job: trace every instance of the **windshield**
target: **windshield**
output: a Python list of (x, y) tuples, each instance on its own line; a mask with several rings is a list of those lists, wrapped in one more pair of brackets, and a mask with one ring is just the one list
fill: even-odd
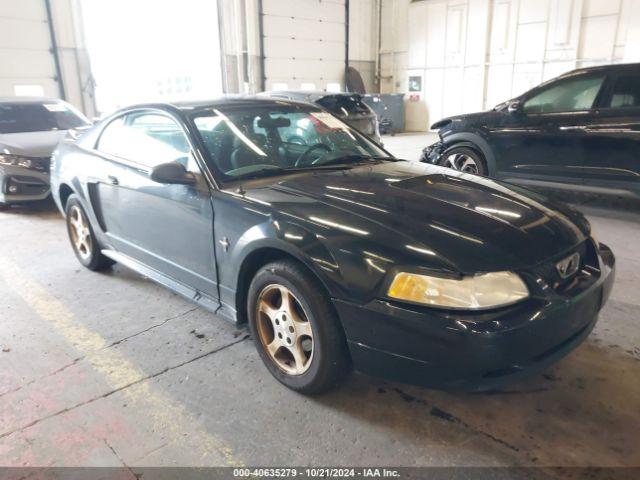
[(316, 103), (317, 103), (331, 112), (341, 116), (348, 117), (354, 115), (368, 115), (372, 113), (369, 107), (364, 103), (359, 95), (331, 95), (320, 98)]
[(250, 109), (228, 109), (223, 112), (215, 109), (195, 114), (193, 119), (215, 171), (226, 180), (237, 178), (276, 175), (292, 170), (321, 168), (389, 157), (387, 153), (369, 140), (329, 113), (300, 106), (287, 105), (277, 106), (254, 106)]
[(33, 103), (4, 103), (0, 104), (0, 133), (5, 134), (42, 131), (65, 130), (87, 125), (89, 124), (88, 120), (75, 110), (69, 105), (62, 102), (53, 102)]

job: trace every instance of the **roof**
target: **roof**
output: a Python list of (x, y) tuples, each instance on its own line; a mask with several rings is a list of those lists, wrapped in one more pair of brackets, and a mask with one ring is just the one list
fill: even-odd
[(601, 65), (585, 67), (573, 70), (560, 76), (571, 75), (578, 73), (585, 73), (603, 71), (619, 71), (634, 70), (640, 72), (640, 63), (623, 63), (619, 64), (613, 64)]
[(316, 91), (292, 91), (282, 90), (280, 91), (271, 91), (260, 94), (262, 96), (277, 98), (280, 96), (285, 96), (289, 98), (312, 103), (324, 97), (333, 96), (346, 96), (361, 95), (354, 92), (338, 92)]
[(129, 110), (139, 108), (147, 108), (176, 109), (185, 112), (215, 108), (270, 106), (276, 106), (285, 103), (295, 105), (301, 104), (301, 102), (294, 101), (287, 99), (255, 96), (235, 95), (229, 95), (207, 100), (168, 102), (157, 102), (133, 105), (121, 108), (119, 111)]

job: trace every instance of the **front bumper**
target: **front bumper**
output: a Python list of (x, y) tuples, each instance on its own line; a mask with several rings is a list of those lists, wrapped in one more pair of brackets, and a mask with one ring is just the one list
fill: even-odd
[(35, 201), (46, 199), (50, 193), (50, 180), (49, 173), (28, 169), (23, 167), (8, 165), (2, 165), (0, 168), (0, 203), (8, 204)]
[(564, 296), (553, 293), (543, 298), (535, 296), (520, 304), (490, 312), (456, 313), (394, 303), (384, 300), (376, 300), (366, 305), (360, 305), (338, 300), (335, 303), (345, 329), (350, 350), (356, 369), (371, 375), (427, 387), (470, 391), (495, 389), (514, 379), (539, 372), (566, 355), (583, 342), (597, 321), (599, 311), (609, 297), (615, 274), (615, 258), (609, 248), (601, 244), (599, 252), (600, 274), (587, 288), (574, 296)]
[(420, 159), (420, 161), (424, 163), (439, 164), (440, 159), (444, 150), (444, 146), (443, 142), (439, 141), (423, 149)]

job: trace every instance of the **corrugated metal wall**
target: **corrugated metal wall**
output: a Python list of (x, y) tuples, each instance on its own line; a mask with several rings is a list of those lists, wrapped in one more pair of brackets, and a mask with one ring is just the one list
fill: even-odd
[(340, 87), (344, 81), (346, 44), (345, 24), (346, 20), (345, 0), (263, 0), (263, 13), (264, 71), (266, 89), (324, 89), (332, 85)]
[[(53, 97), (61, 97), (62, 93), (57, 73), (45, 0), (0, 0), (0, 96), (13, 96), (17, 94), (43, 95)], [(93, 87), (88, 58), (84, 45), (79, 17), (79, 2), (75, 0), (51, 0), (52, 25), (57, 41), (57, 50), (66, 99), (92, 117), (95, 112), (95, 104), (93, 98)]]
[[(227, 92), (255, 93), (262, 89), (261, 47), (264, 51), (264, 86), (266, 90), (287, 88), (292, 89), (313, 88), (318, 89), (341, 88), (344, 84), (346, 47), (345, 40), (346, 0), (228, 0), (220, 2), (221, 34), (224, 54), (223, 65)], [(360, 71), (368, 91), (377, 91), (375, 76), (378, 37), (377, 16), (379, 0), (349, 0), (349, 64)], [(260, 31), (260, 3), (262, 3), (262, 35)]]
[(381, 89), (387, 92), (407, 92), (409, 76), (423, 77), (419, 100), (407, 102), (407, 125), (409, 130), (425, 130), (429, 124), (445, 116), (485, 109), (519, 94), (547, 79), (581, 66), (640, 60), (640, 0), (426, 0), (411, 2), (407, 0), (383, 0), (383, 48), (381, 53), (382, 75)]

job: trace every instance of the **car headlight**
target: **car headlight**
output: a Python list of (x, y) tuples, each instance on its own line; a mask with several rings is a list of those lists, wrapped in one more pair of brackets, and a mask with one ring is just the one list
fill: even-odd
[(32, 168), (33, 164), (32, 160), (28, 158), (22, 157), (17, 155), (5, 154), (0, 154), (0, 164), (15, 166), (20, 166), (26, 168)]
[(495, 272), (465, 277), (458, 279), (442, 278), (405, 272), (401, 272), (396, 274), (387, 292), (388, 296), (394, 299), (443, 308), (475, 310), (494, 308), (515, 303), (529, 297), (529, 292), (526, 285), (519, 275), (511, 272)]

